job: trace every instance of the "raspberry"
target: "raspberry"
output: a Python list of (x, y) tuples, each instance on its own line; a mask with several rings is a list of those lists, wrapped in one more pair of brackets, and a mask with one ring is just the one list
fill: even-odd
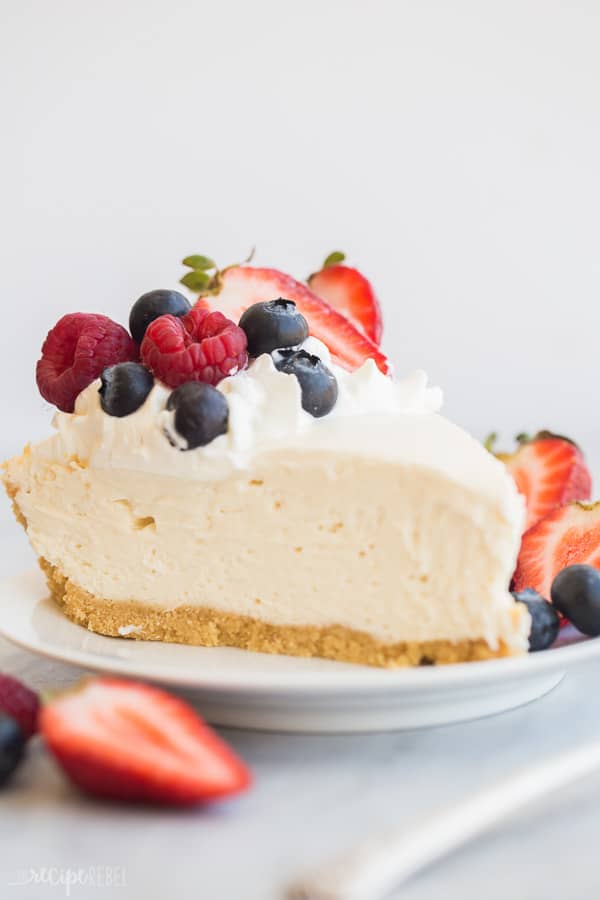
[(109, 366), (126, 361), (136, 361), (138, 357), (137, 345), (124, 328), (103, 315), (76, 313), (63, 316), (49, 333), (42, 347), (42, 355), (37, 364), (36, 377), (38, 388), (45, 399), (65, 412), (72, 412), (78, 395)]
[(247, 365), (247, 340), (244, 331), (220, 312), (212, 312), (196, 307), (182, 317), (164, 315), (151, 322), (146, 331), (141, 347), (141, 358), (144, 365), (152, 371), (156, 377), (168, 386), (174, 388), (188, 382), (198, 381), (216, 385), (225, 377), (242, 369)]
[(0, 712), (6, 714), (16, 721), (25, 739), (37, 732), (37, 725), (39, 706), (38, 696), (32, 691), (16, 679), (10, 676), (0, 673)]

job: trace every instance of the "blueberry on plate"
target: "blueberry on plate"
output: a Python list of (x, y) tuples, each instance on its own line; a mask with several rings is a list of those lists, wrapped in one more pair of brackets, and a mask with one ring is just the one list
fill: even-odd
[(178, 387), (170, 395), (167, 402), (167, 409), (174, 412), (174, 427), (176, 432), (188, 444), (184, 449), (190, 450), (211, 443), (217, 436), (227, 433), (229, 412), (226, 397), (213, 386), (202, 382), (189, 382)]
[(563, 569), (554, 579), (551, 589), (552, 602), (556, 609), (580, 631), (589, 636), (600, 636), (600, 572), (592, 566), (588, 565), (576, 564)]
[(149, 370), (139, 363), (125, 362), (106, 368), (101, 375), (100, 400), (103, 411), (112, 417), (126, 417), (142, 406), (153, 387), (154, 379)]
[(25, 738), (19, 726), (15, 720), (9, 716), (4, 715), (0, 715), (0, 786), (6, 782), (18, 766), (24, 756), (25, 746)]
[(513, 593), (515, 601), (523, 603), (527, 608), (530, 614), (532, 622), (529, 638), (529, 652), (534, 652), (546, 649), (556, 640), (560, 627), (560, 618), (555, 608), (533, 589), (526, 589), (522, 591)]
[(160, 289), (145, 293), (136, 301), (131, 309), (129, 321), (130, 334), (137, 343), (141, 343), (147, 328), (150, 323), (160, 316), (168, 314), (178, 317), (185, 315), (190, 311), (191, 305), (184, 295), (174, 290)]
[(271, 301), (256, 303), (245, 311), (239, 321), (239, 326), (246, 333), (248, 345), (249, 356), (256, 357), (264, 353), (270, 353), (277, 349), (298, 346), (308, 337), (309, 331), (307, 321), (297, 309), (293, 301), (280, 298)]
[(332, 372), (325, 366), (319, 358), (301, 349), (290, 355), (285, 355), (277, 365), (279, 371), (296, 376), (300, 384), (302, 396), (302, 407), (314, 417), (321, 417), (327, 415), (335, 405), (338, 393), (338, 387), (336, 379)]

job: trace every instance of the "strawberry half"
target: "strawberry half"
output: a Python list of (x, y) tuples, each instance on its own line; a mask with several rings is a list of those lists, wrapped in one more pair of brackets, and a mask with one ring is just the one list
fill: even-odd
[(520, 493), (525, 496), (527, 508), (526, 531), (554, 509), (575, 500), (582, 501), (589, 500), (591, 496), (591, 476), (579, 447), (570, 440), (544, 430), (531, 439), (522, 436), (518, 438), (520, 445), (514, 454), (496, 454), (506, 465), (513, 477)]
[(380, 370), (386, 375), (389, 371), (388, 360), (375, 343), (364, 334), (350, 321), (304, 285), (291, 277), (275, 269), (244, 266), (233, 266), (220, 272), (216, 280), (216, 286), (208, 296), (201, 297), (197, 305), (219, 311), (237, 323), (243, 312), (254, 303), (273, 300), (281, 297), (294, 301), (309, 325), (310, 334), (324, 342), (339, 364), (350, 371), (361, 366), (367, 359), (373, 358)]
[(600, 570), (600, 502), (590, 505), (572, 503), (552, 512), (527, 531), (523, 536), (522, 543), (512, 587), (515, 592), (531, 587), (549, 601), (551, 586), (555, 576), (566, 567), (575, 564), (588, 564)]
[(309, 277), (308, 283), (312, 291), (345, 316), (374, 343), (379, 344), (382, 336), (382, 318), (380, 306), (371, 284), (357, 269), (342, 264), (345, 258), (344, 253), (334, 252), (325, 260), (322, 270)]
[(80, 688), (62, 695), (44, 707), (40, 717), (40, 730), (49, 748), (70, 779), (85, 792), (108, 799), (185, 806), (200, 804), (240, 792), (250, 784), (250, 775), (246, 767), (186, 703), (161, 690), (140, 683), (110, 678), (100, 678), (86, 681)]

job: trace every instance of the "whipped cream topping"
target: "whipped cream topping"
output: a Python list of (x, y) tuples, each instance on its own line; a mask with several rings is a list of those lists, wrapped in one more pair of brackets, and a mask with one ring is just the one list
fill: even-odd
[(131, 415), (121, 418), (108, 416), (101, 408), (99, 393), (100, 381), (95, 381), (78, 396), (74, 414), (58, 412), (53, 421), (58, 433), (47, 448), (58, 438), (62, 447), (54, 449), (56, 456), (75, 456), (93, 467), (131, 469), (198, 479), (226, 477), (232, 470), (248, 468), (256, 456), (269, 451), (302, 445), (318, 447), (338, 442), (339, 451), (372, 452), (368, 422), (348, 433), (348, 421), (383, 416), (428, 416), (438, 411), (442, 403), (442, 390), (428, 386), (425, 372), (416, 371), (405, 379), (396, 382), (381, 372), (370, 358), (357, 371), (349, 372), (332, 363), (326, 345), (310, 337), (301, 347), (319, 357), (333, 372), (338, 382), (338, 399), (333, 410), (321, 419), (314, 418), (302, 408), (300, 385), (295, 376), (278, 371), (270, 355), (263, 354), (246, 370), (223, 380), (217, 387), (227, 398), (229, 409), (229, 431), (206, 446), (189, 451), (185, 441), (174, 429), (174, 413), (166, 408), (171, 390), (157, 381), (143, 405)]

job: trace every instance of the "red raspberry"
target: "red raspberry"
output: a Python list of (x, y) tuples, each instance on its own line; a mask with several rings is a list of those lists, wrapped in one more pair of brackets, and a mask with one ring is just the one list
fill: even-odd
[(36, 694), (16, 679), (8, 675), (0, 674), (0, 712), (9, 716), (17, 722), (23, 735), (27, 739), (38, 731), (37, 727), (39, 707), (39, 700)]
[(80, 313), (64, 315), (49, 333), (42, 347), (42, 355), (37, 364), (36, 377), (38, 388), (45, 399), (65, 412), (72, 412), (79, 393), (100, 376), (104, 369), (114, 364), (138, 359), (137, 345), (124, 328), (103, 315)]
[(172, 389), (188, 382), (198, 381), (216, 385), (225, 377), (247, 366), (247, 340), (244, 331), (220, 312), (213, 312), (200, 308), (193, 308), (189, 313), (181, 317), (165, 315), (154, 320), (147, 328), (141, 347), (141, 358), (144, 365), (152, 371), (156, 377)]

